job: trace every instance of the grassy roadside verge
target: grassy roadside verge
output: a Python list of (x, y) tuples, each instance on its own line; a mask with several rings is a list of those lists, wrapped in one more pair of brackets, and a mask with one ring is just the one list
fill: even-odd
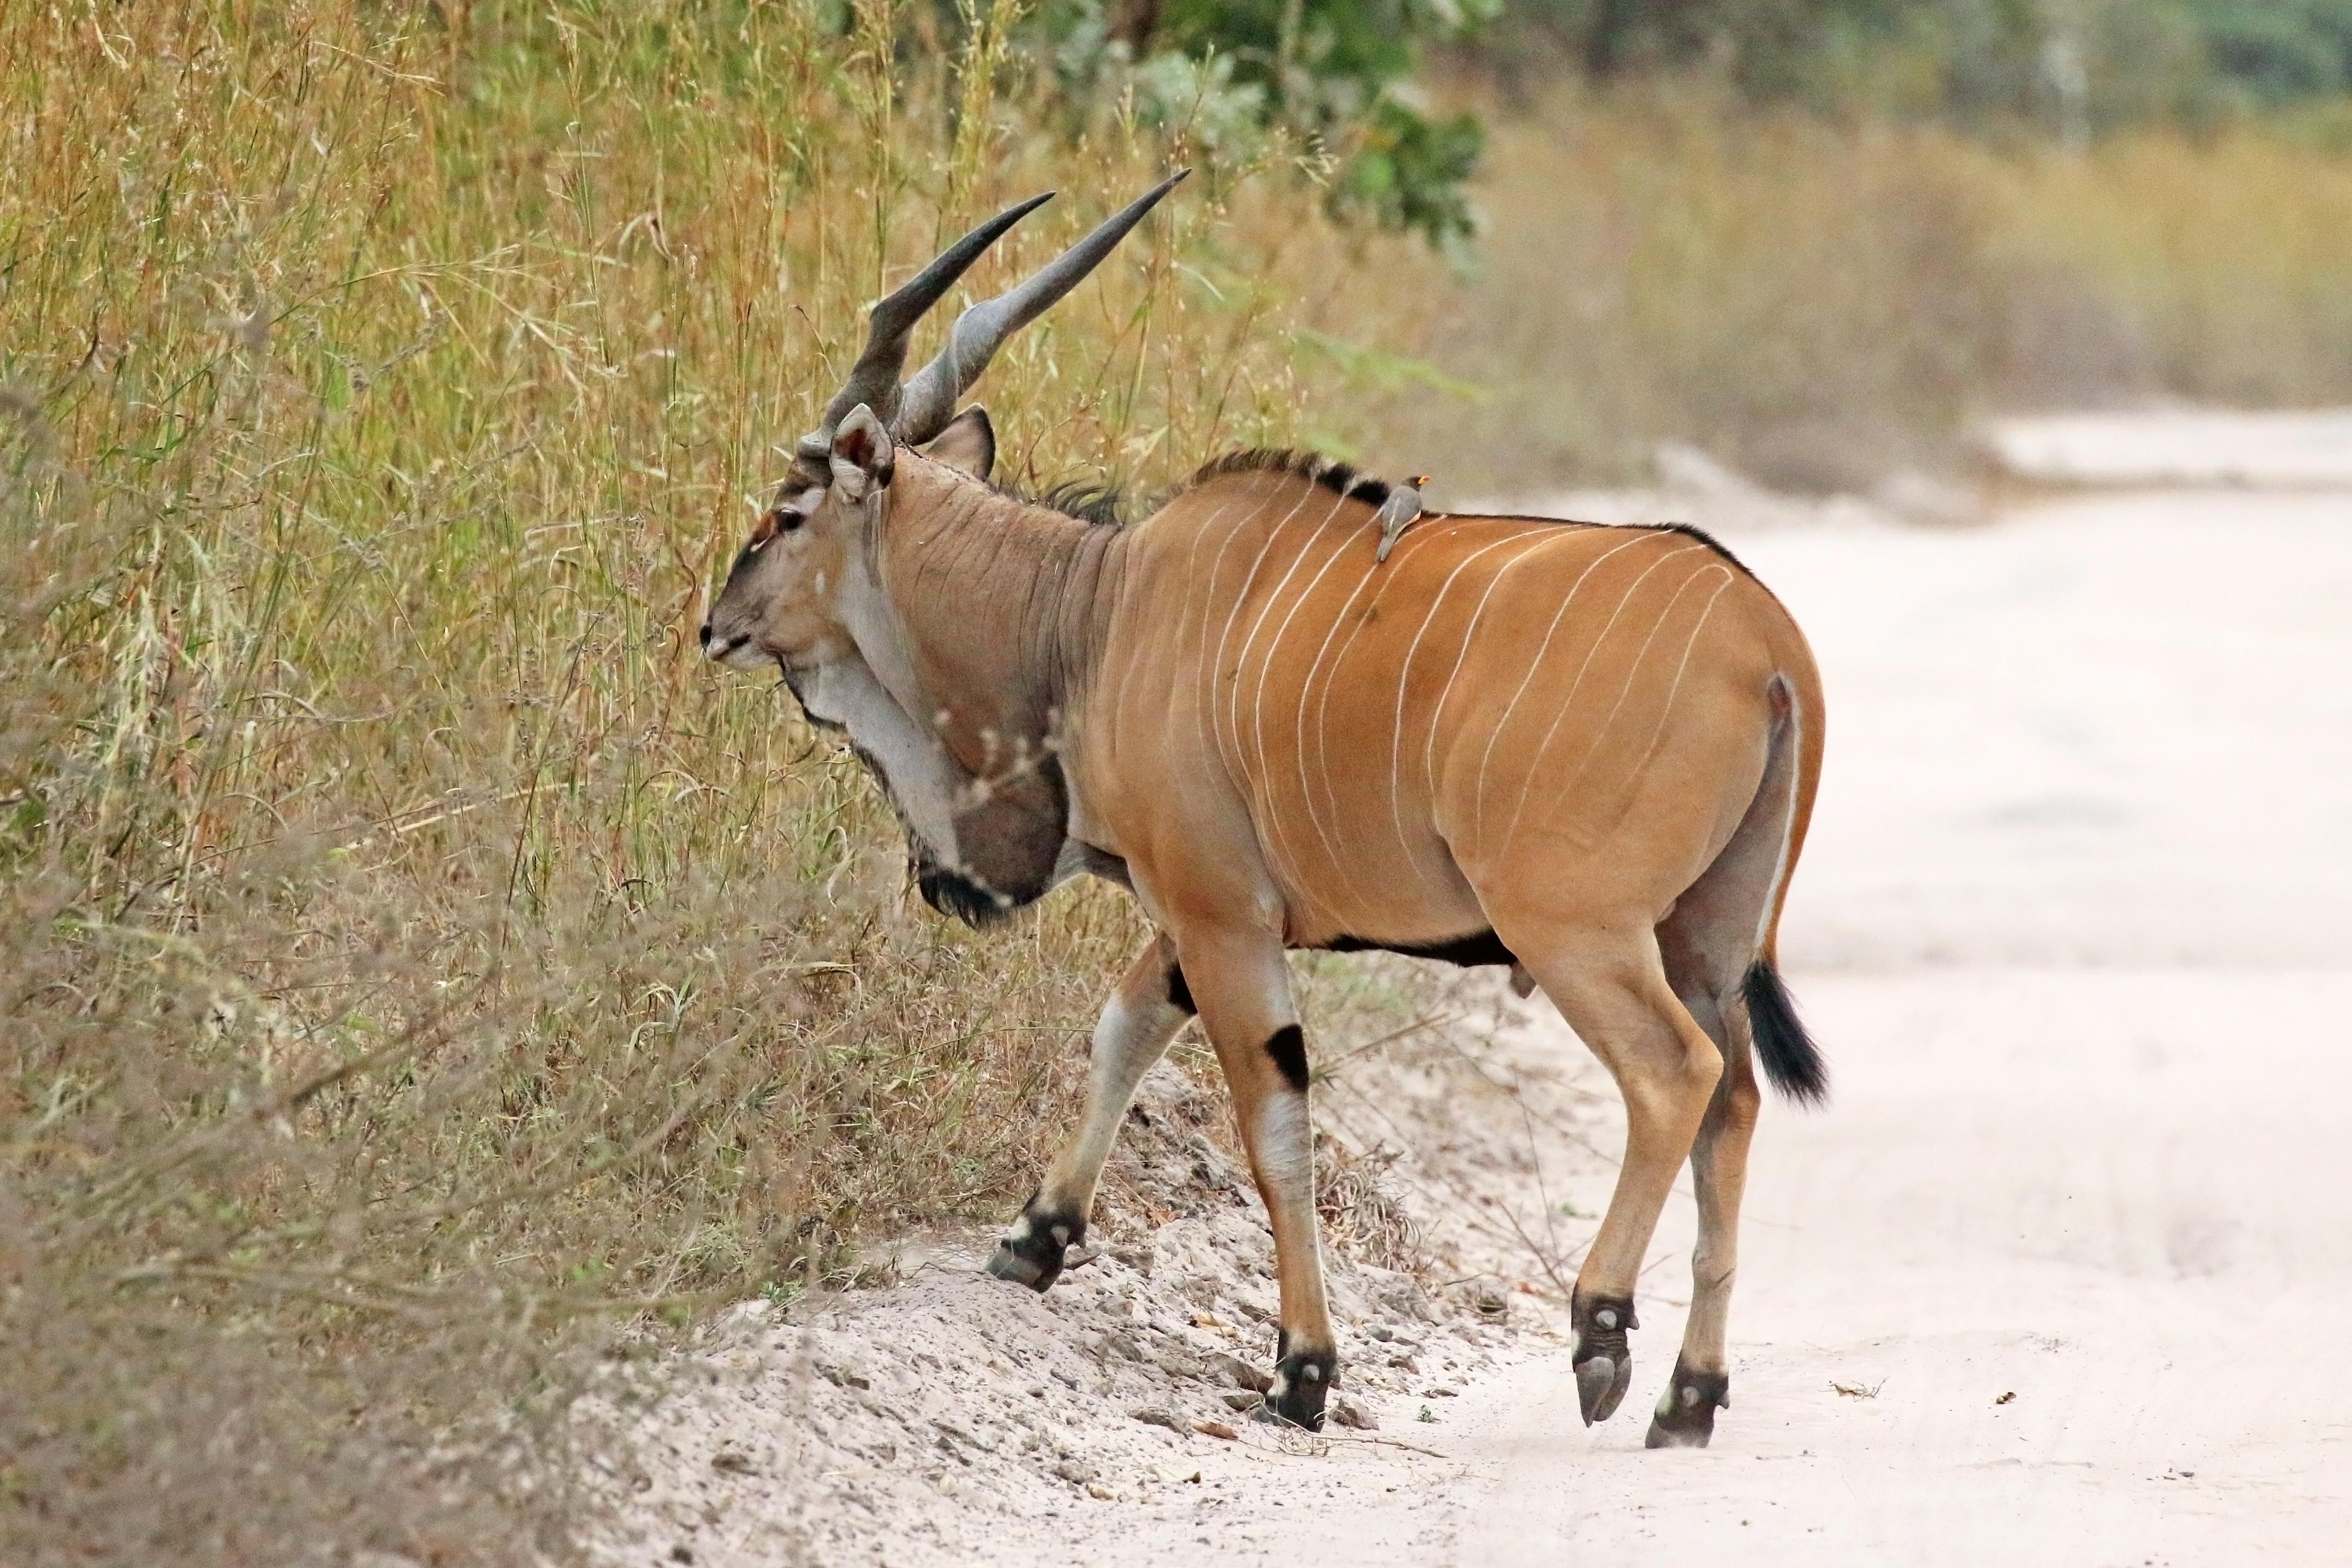
[[(1073, 1088), (1072, 1047), (1137, 930), (1123, 904), (1078, 893), (984, 947), (909, 907), (894, 834), (852, 763), (814, 746), (778, 692), (708, 675), (692, 639), (706, 583), (860, 338), (863, 303), (975, 216), (1046, 185), (1063, 197), (1005, 246), (980, 287), (1033, 266), (1189, 150), (1118, 126), (1076, 144), (1036, 132), (1001, 92), (1013, 68), (984, 29), (957, 60), (895, 68), (887, 6), (840, 36), (815, 7), (68, 8), (0, 5), (6, 166), (0, 233), (0, 1339), (16, 1370), (0, 1407), (0, 1559), (256, 1563), (372, 1546), (432, 1563), (562, 1555), (569, 1508), (543, 1450), (578, 1357), (624, 1321), (683, 1321), (699, 1304), (840, 1276), (871, 1228), (993, 1206), (1034, 1167)], [(1292, 300), (1334, 298), (1346, 247), (1255, 169), (1210, 165), (1148, 238), (1003, 356), (988, 389), (1016, 477), (1102, 471), (1150, 487), (1223, 446), (1265, 439), (1318, 391), (1289, 358)]]

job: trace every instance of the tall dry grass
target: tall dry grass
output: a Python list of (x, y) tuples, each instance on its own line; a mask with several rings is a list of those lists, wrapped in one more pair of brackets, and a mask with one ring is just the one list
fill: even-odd
[[(0, 1), (0, 1561), (258, 1563), (389, 1550), (434, 1563), (562, 1555), (575, 1519), (547, 1447), (583, 1351), (709, 1301), (841, 1275), (872, 1226), (1002, 1206), (1064, 1122), (1101, 979), (1139, 936), (1123, 903), (1076, 892), (984, 943), (909, 906), (897, 836), (855, 764), (814, 743), (776, 690), (707, 674), (692, 637), (709, 581), (863, 337), (862, 305), (979, 215), (1046, 184), (1064, 191), (976, 276), (982, 289), (1030, 268), (1188, 152), (1118, 123), (1074, 147), (1034, 131), (992, 23), (952, 60), (910, 57), (890, 5), (860, 7), (845, 37), (824, 5), (118, 7)], [(1293, 358), (1289, 322), (1346, 316), (1349, 252), (1286, 181), (1212, 165), (1100, 277), (1007, 349), (985, 388), (1016, 479), (1097, 472), (1150, 487), (1225, 446), (1276, 437), (1340, 381), (1328, 354)]]
[(2210, 137), (2166, 128), (2133, 131), (2081, 152), (2038, 141), (1973, 138), (1946, 129), (1747, 107), (1699, 88), (1651, 83), (1603, 93), (1563, 89), (1528, 114), (1499, 116), (1479, 197), (1489, 228), (1434, 353), (1444, 368), (1493, 394), (1486, 406), (1433, 399), (1416, 437), (1432, 468), (1517, 473), (1530, 480), (1632, 476), (1660, 440), (1698, 442), (1774, 482), (1800, 489), (1867, 489), (1892, 468), (1963, 463), (1969, 422), (1995, 409), (2170, 395), (2233, 403), (2311, 404), (2352, 400), (2352, 300), (2343, 258), (2352, 254), (2352, 156), (2252, 122)]

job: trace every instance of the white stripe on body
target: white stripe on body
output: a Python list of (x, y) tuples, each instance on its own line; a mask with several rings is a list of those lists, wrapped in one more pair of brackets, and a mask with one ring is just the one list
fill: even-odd
[(1520, 535), (1517, 534), (1477, 548), (1457, 563), (1434, 597), (1408, 649), (1401, 668), (1392, 726), (1391, 791), (1392, 825), (1399, 843), (1418, 877), (1433, 891), (1442, 890), (1428, 874), (1407, 839), (1402, 812), (1401, 766), (1403, 716), (1411, 671), (1417, 651), (1455, 582), (1467, 568), (1481, 556), (1511, 542)]
[[(1256, 661), (1258, 679), (1252, 701), (1256, 773), (1249, 781), (1262, 797), (1262, 807), (1270, 831), (1268, 848), (1283, 864), (1286, 883), (1310, 905), (1317, 901), (1306, 868), (1293, 844), (1286, 816), (1275, 797), (1265, 759), (1263, 700), (1267, 681), (1284, 639), (1298, 614), (1328, 572), (1355, 547), (1360, 530), (1352, 524), (1297, 596)], [(1239, 672), (1249, 666), (1255, 627), (1239, 655), (1234, 700), (1236, 726), (1236, 750), (1240, 750), (1238, 725)], [(1318, 539), (1350, 498), (1343, 496), (1318, 529)], [(1315, 541), (1311, 538), (1291, 570), (1293, 576)], [(1268, 612), (1289, 579), (1287, 575), (1268, 600)]]
[(1561, 622), (1593, 573), (1609, 559), (1641, 542), (1644, 535), (1636, 535), (1603, 552), (1586, 565), (1556, 611), (1517, 688), (1492, 730), (1481, 759), (1474, 797), (1473, 840), (1483, 838), (1484, 809), (1488, 765), (1496, 744), (1519, 702), (1532, 682)]
[(1727, 583), (1731, 575), (1727, 568), (1711, 563), (1689, 574), (1675, 588), (1633, 660), (1617, 700), (1593, 736), (1579, 769), (1552, 797), (1555, 807), (1573, 794), (1600, 752), (1601, 745), (1624, 707), (1650, 652), (1684, 594), (1710, 571), (1721, 572)]
[(1658, 721), (1650, 742), (1630, 776), (1629, 783), (1637, 782), (1645, 771), (1663, 740), (1664, 732), (1696, 642), (1716, 604), (1736, 579), (1727, 567), (1723, 581), (1708, 597), (1691, 630), (1676, 668), (1675, 677), (1661, 705)]
[[(1289, 566), (1266, 595), (1265, 603), (1236, 653), (1234, 661), (1234, 678), (1233, 689), (1226, 702), (1226, 728), (1231, 736), (1236, 764), (1236, 782), (1246, 784), (1252, 782), (1247, 758), (1244, 751), (1239, 725), (1239, 696), (1244, 674), (1250, 665), (1252, 648), (1284, 591), (1304, 563), (1307, 554), (1350, 499), (1343, 494), (1334, 494), (1330, 506), (1296, 552)], [(1263, 690), (1263, 669), (1261, 666), (1260, 696)], [(1344, 537), (1340, 547), (1343, 552), (1348, 542)]]
[(1649, 565), (1631, 583), (1606, 623), (1591, 643), (1564, 700), (1523, 773), (1521, 790), (1511, 818), (1505, 830), (1505, 842), (1514, 838), (1542, 760), (1574, 702), (1601, 647), (1643, 582), (1667, 562), (1679, 555), (1707, 548), (1702, 544), (1689, 543), (1669, 551)]
[[(1433, 546), (1444, 538), (1444, 529), (1429, 527), (1433, 521), (1451, 527), (1481, 524), (1510, 525), (1514, 536), (1528, 531), (1526, 520), (1481, 516), (1441, 516), (1423, 519), (1401, 541), (1389, 563), (1370, 568), (1326, 635), (1325, 649), (1349, 616), (1365, 585), (1377, 584), (1372, 599), (1332, 658), (1317, 710), (1317, 739), (1314, 750), (1320, 770), (1324, 798), (1333, 830), (1341, 823), (1342, 814), (1331, 773), (1328, 715), (1330, 694), (1338, 684), (1346, 658), (1376, 614), (1381, 596), (1390, 583), (1398, 580), (1410, 555), (1421, 546)], [(1339, 853), (1310, 789), (1307, 793), (1308, 810), (1323, 846), (1353, 892), (1360, 892), (1351, 860)], [(1324, 648), (1320, 648), (1301, 687), (1297, 730), (1303, 780), (1305, 765), (1304, 719), (1316, 672), (1322, 665)], [(1365, 912), (1377, 918), (1383, 905), (1376, 897), (1360, 900)]]
[[(1305, 717), (1315, 678), (1333, 640), (1367, 588), (1373, 590), (1371, 609), (1376, 609), (1380, 595), (1413, 550), (1430, 539), (1428, 532), (1416, 532), (1403, 540), (1401, 550), (1391, 552), (1394, 564), (1380, 570), (1368, 569), (1331, 622), (1301, 683), (1294, 729), (1294, 754), (1298, 769), (1303, 801), (1326, 856), (1341, 877), (1351, 897), (1360, 897), (1361, 890), (1355, 879), (1353, 861), (1341, 855), (1324, 824), (1307, 774), (1307, 749), (1305, 742)], [(1360, 621), (1341, 651), (1341, 658), (1364, 623)], [(1359, 899), (1364, 908), (1372, 909), (1372, 900)], [(1328, 789), (1328, 771), (1327, 760), (1324, 772)], [(1325, 707), (1328, 703), (1329, 687), (1327, 683)], [(1332, 810), (1337, 815), (1336, 796)]]
[(1549, 545), (1577, 535), (1562, 531), (1541, 536), (1496, 571), (1485, 594), (1481, 597), (1464, 633), (1457, 656), (1428, 719), (1429, 734), (1424, 746), (1424, 790), (1432, 806), (1433, 822), (1437, 792), (1433, 763), (1444, 710), (1487, 605), (1508, 572)]
[[(1183, 581), (1186, 597), (1174, 620), (1177, 637), (1181, 639), (1181, 626), (1199, 587), (1192, 572), (1200, 544), (1208, 529), (1234, 507), (1232, 501), (1213, 510), (1199, 527), (1194, 529), (1188, 550)], [(1113, 696), (1111, 734), (1115, 736), (1127, 713), (1127, 697), (1132, 682), (1144, 661), (1140, 647), (1129, 658)], [(1128, 574), (1122, 576), (1119, 604), (1114, 615), (1114, 624), (1126, 624), (1129, 584), (1135, 566), (1130, 560)]]
[[(1195, 733), (1195, 755), (1205, 763), (1211, 754), (1207, 721), (1213, 684), (1208, 666), (1207, 627), (1213, 614), (1216, 584), (1227, 550), (1245, 532), (1249, 521), (1259, 513), (1259, 506), (1251, 498), (1243, 498), (1245, 502), (1240, 509), (1234, 521), (1221, 542), (1206, 576), (1189, 573), (1186, 610), (1189, 614), (1194, 592), (1201, 595), (1201, 613), (1191, 637), (1195, 655), (1194, 701), (1192, 705)], [(1171, 721), (1178, 705), (1171, 701)], [(1180, 626), (1178, 650), (1183, 646)]]
[[(1306, 478), (1298, 500), (1267, 531), (1263, 542), (1238, 590), (1232, 595), (1227, 620), (1222, 629), (1215, 654), (1202, 672), (1197, 698), (1202, 715), (1196, 720), (1202, 753), (1208, 754), (1213, 735), (1215, 741), (1214, 753), (1232, 773), (1238, 788), (1240, 773), (1234, 759), (1226, 755), (1223, 733), (1214, 720), (1217, 689), (1225, 668), (1225, 653), (1234, 624), (1266, 557), (1284, 531), (1319, 487)], [(1221, 548), (1216, 566), (1213, 566), (1212, 587), (1224, 554)], [(1207, 613), (1213, 614), (1213, 603)]]

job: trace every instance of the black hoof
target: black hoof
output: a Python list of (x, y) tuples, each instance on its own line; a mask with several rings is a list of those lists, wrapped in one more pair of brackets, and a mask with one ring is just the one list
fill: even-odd
[(1638, 1325), (1631, 1298), (1585, 1297), (1580, 1294), (1572, 1297), (1571, 1318), (1578, 1337), (1572, 1357), (1583, 1421), (1588, 1426), (1609, 1417), (1617, 1410), (1630, 1386), (1632, 1362), (1627, 1332)]
[(1279, 1334), (1276, 1373), (1260, 1409), (1271, 1419), (1318, 1432), (1324, 1427), (1326, 1404), (1336, 1377), (1337, 1357), (1332, 1351), (1289, 1352), (1286, 1330)]
[(1582, 1420), (1587, 1426), (1613, 1415), (1629, 1388), (1631, 1378), (1630, 1360), (1622, 1362), (1606, 1354), (1574, 1363)]
[(993, 1277), (1027, 1287), (1041, 1293), (1050, 1289), (1062, 1272), (1067, 1248), (1084, 1239), (1086, 1220), (1070, 1214), (1041, 1209), (1034, 1196), (985, 1264), (986, 1271)]
[(1656, 1407), (1645, 1441), (1645, 1447), (1706, 1447), (1712, 1436), (1716, 1410), (1728, 1407), (1728, 1373), (1695, 1373), (1678, 1357), (1670, 1383)]

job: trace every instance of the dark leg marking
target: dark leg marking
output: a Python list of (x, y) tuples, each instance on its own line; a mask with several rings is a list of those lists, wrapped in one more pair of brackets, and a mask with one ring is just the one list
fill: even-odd
[(1571, 1322), (1578, 1334), (1572, 1358), (1583, 1422), (1588, 1426), (1609, 1417), (1619, 1406), (1631, 1383), (1631, 1357), (1627, 1333), (1638, 1325), (1632, 1299), (1573, 1294), (1571, 1301)]
[(1188, 1016), (1197, 1016), (1198, 1008), (1180, 963), (1171, 963), (1168, 971), (1167, 996), (1169, 1004)]
[(1405, 956), (1443, 962), (1463, 967), (1517, 964), (1518, 961), (1492, 930), (1438, 942), (1402, 944), (1349, 935), (1336, 936), (1323, 945), (1326, 951), (1341, 952), (1386, 951)]
[(1264, 1417), (1319, 1432), (1324, 1426), (1326, 1401), (1337, 1375), (1337, 1358), (1334, 1350), (1292, 1352), (1288, 1330), (1278, 1330), (1276, 1372), (1260, 1409)]
[(1265, 1043), (1265, 1049), (1291, 1088), (1303, 1094), (1309, 1087), (1310, 1076), (1301, 1028), (1296, 1024), (1286, 1026), (1275, 1032)]
[(1728, 1373), (1695, 1372), (1678, 1356), (1669, 1385), (1656, 1408), (1645, 1439), (1645, 1447), (1706, 1447), (1711, 1438), (1716, 1410), (1728, 1407)]
[(1087, 1227), (1086, 1220), (1074, 1213), (1044, 1207), (1034, 1194), (989, 1260), (985, 1270), (994, 1277), (1028, 1287), (1041, 1293), (1049, 1289), (1062, 1272), (1066, 1248), (1082, 1242)]

